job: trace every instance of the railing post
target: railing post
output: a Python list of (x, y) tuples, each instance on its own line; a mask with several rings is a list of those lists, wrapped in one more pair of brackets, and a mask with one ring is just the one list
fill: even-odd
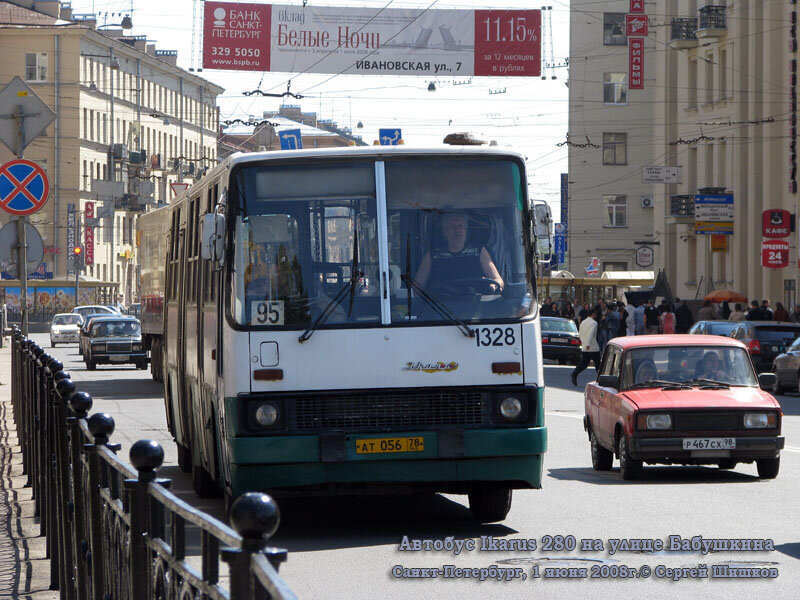
[[(62, 599), (71, 600), (75, 599), (74, 576), (74, 560), (71, 539), (70, 512), (72, 505), (70, 498), (70, 469), (68, 457), (69, 447), (67, 438), (66, 403), (70, 396), (60, 396), (59, 400), (54, 403), (55, 455), (57, 487), (56, 491), (57, 505), (58, 534), (50, 548), (59, 556), (59, 587)], [(59, 384), (64, 384), (67, 380), (62, 380)]]
[(150, 505), (148, 487), (155, 479), (156, 471), (163, 464), (164, 452), (160, 444), (153, 440), (139, 440), (132, 445), (129, 454), (130, 461), (139, 474), (137, 480), (125, 480), (125, 487), (128, 497), (130, 524), (130, 543), (129, 568), (130, 600), (150, 598), (150, 586), (151, 578), (146, 540), (149, 528)]
[(75, 384), (67, 377), (62, 377), (56, 384), (56, 391), (51, 397), (48, 420), (47, 441), (49, 462), (48, 493), (48, 499), (47, 529), (49, 533), (47, 537), (47, 552), (50, 559), (50, 572), (51, 576), (50, 589), (64, 589), (64, 572), (60, 561), (63, 536), (63, 507), (61, 489), (61, 476), (59, 468), (60, 462), (59, 453), (60, 411), (65, 402), (75, 391)]
[(38, 481), (37, 498), (40, 509), (40, 535), (47, 535), (47, 529), (50, 499), (49, 490), (50, 485), (51, 443), (49, 438), (50, 426), (50, 406), (55, 390), (56, 378), (64, 378), (63, 363), (52, 357), (46, 364), (46, 384), (43, 389), (38, 402), (39, 425), (37, 429), (39, 462), (37, 467), (38, 471)]
[(93, 403), (92, 397), (87, 392), (78, 392), (72, 394), (69, 398), (70, 405), (75, 415), (67, 419), (69, 430), (69, 447), (68, 455), (71, 464), (72, 482), (72, 531), (75, 583), (78, 597), (82, 599), (88, 597), (87, 580), (87, 570), (88, 534), (86, 524), (85, 502), (82, 458), (83, 442), (83, 435), (80, 429), (80, 421), (86, 418)]
[(241, 549), (227, 548), (221, 551), (221, 558), (229, 564), (230, 576), (230, 600), (250, 600), (253, 596), (253, 577), (251, 572), (252, 556), (256, 554), (266, 554), (276, 571), (279, 564), (286, 560), (286, 550), (267, 549), (267, 540), (277, 531), (280, 520), (280, 512), (278, 506), (268, 494), (249, 492), (236, 499), (231, 506), (230, 517), (231, 526), (243, 537)]
[(106, 413), (96, 413), (88, 418), (87, 425), (94, 439), (94, 444), (86, 444), (84, 448), (87, 455), (89, 487), (88, 494), (89, 538), (89, 552), (87, 558), (90, 573), (92, 592), (88, 599), (93, 600), (105, 600), (105, 590), (102, 545), (103, 509), (100, 493), (101, 479), (101, 468), (98, 447), (108, 444), (110, 436), (115, 428), (115, 423), (112, 417)]

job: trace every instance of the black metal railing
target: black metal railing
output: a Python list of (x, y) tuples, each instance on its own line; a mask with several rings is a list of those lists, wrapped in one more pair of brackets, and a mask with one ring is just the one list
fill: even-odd
[(697, 22), (698, 22), (697, 18), (673, 18), (671, 24), (671, 40), (696, 40)]
[[(119, 445), (109, 443), (115, 420), (105, 412), (88, 415), (93, 403), (90, 394), (78, 391), (61, 363), (16, 330), (12, 342), (12, 404), (23, 456), (23, 468), (31, 487), (51, 569), (51, 589), (59, 589), (62, 600), (118, 600), (200, 598), (215, 600), (292, 599), (296, 597), (276, 571), (287, 556), (286, 551), (268, 546), (267, 541), (279, 525), (279, 509), (267, 494), (249, 493), (237, 498), (229, 509), (232, 528), (190, 506), (169, 491), (170, 481), (155, 477), (165, 455), (161, 446), (153, 440), (139, 440), (129, 449), (130, 465), (117, 456)], [(199, 534), (199, 557), (188, 556), (187, 532)]]
[(699, 29), (726, 29), (726, 7), (717, 5), (707, 5), (699, 9), (700, 24)]

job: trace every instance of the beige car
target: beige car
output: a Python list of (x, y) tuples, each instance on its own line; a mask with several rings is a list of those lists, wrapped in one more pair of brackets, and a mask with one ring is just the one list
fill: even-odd
[(83, 321), (83, 317), (76, 313), (61, 313), (55, 315), (51, 323), (50, 332), (50, 339), (51, 347), (55, 347), (59, 343), (75, 343), (79, 342), (79, 331)]

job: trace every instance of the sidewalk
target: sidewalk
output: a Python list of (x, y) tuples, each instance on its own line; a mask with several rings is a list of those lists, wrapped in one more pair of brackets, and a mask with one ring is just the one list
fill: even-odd
[(59, 592), (49, 590), (50, 576), (49, 559), (45, 558), (45, 538), (39, 535), (39, 518), (34, 516), (34, 502), (31, 498), (32, 488), (24, 487), (27, 477), (22, 472), (22, 455), (18, 442), (11, 401), (11, 363), (10, 340), (6, 338), (0, 352), (0, 599), (55, 600), (59, 598)]

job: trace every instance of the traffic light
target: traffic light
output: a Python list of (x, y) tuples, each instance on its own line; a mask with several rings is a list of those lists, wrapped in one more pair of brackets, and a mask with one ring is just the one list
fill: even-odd
[(84, 263), (83, 250), (81, 247), (77, 246), (73, 248), (73, 266), (75, 270), (82, 270), (84, 267)]

